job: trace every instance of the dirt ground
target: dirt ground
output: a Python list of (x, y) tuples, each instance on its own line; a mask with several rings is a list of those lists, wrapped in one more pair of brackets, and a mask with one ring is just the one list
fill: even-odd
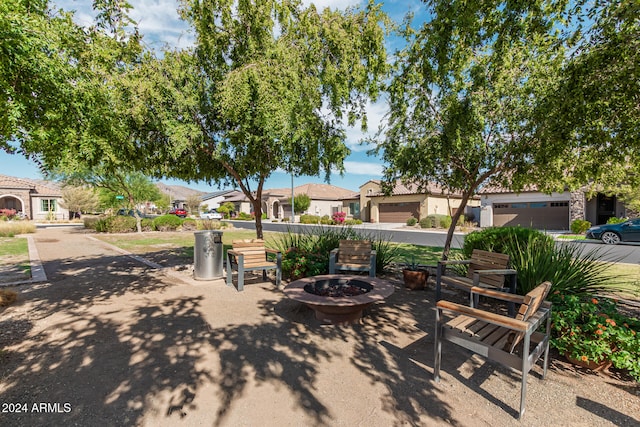
[[(520, 389), (519, 375), (445, 342), (441, 382), (433, 382), (433, 289), (410, 291), (392, 276), (396, 292), (383, 303), (370, 307), (359, 324), (348, 326), (321, 325), (308, 308), (286, 298), (270, 281), (249, 280), (243, 293), (225, 285), (224, 280), (193, 281), (188, 270), (156, 269), (93, 238), (81, 229), (39, 229), (33, 238), (49, 281), (16, 287), (20, 301), (0, 312), (0, 426), (78, 425), (123, 426), (203, 425), (214, 426), (484, 426), (640, 426), (640, 386), (615, 372), (599, 374), (576, 368), (555, 354), (545, 380), (538, 365), (528, 377), (527, 411), (522, 421), (516, 420)], [(155, 261), (171, 257), (153, 254)]]

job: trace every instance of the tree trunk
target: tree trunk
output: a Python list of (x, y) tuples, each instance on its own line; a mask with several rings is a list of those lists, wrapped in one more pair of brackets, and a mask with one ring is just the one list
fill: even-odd
[(253, 204), (255, 217), (256, 235), (256, 239), (263, 239), (262, 215), (261, 206), (261, 198), (256, 198), (252, 200)]
[(463, 215), (464, 210), (471, 195), (471, 192), (463, 192), (461, 203), (452, 218), (452, 222), (448, 230), (446, 239), (443, 251), (442, 260), (447, 260), (449, 255), (450, 250), (453, 236), (456, 226), (461, 215)]

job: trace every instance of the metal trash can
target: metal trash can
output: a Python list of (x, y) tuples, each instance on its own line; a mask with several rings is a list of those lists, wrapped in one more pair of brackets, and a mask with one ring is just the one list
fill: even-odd
[(212, 230), (195, 231), (194, 262), (194, 279), (199, 280), (210, 280), (223, 277), (223, 256), (222, 231)]

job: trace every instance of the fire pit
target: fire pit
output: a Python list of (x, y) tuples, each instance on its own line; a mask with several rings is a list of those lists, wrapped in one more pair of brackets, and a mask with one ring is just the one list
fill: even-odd
[(375, 302), (382, 301), (394, 292), (394, 286), (381, 279), (363, 276), (343, 275), (320, 275), (296, 280), (285, 287), (284, 292), (287, 297), (305, 304), (314, 310), (317, 319), (327, 323), (335, 324), (352, 323), (357, 321), (361, 318), (363, 309)]

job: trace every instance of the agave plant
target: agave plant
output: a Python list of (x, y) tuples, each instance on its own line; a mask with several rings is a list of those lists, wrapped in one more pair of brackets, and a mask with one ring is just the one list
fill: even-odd
[(620, 278), (609, 273), (611, 263), (599, 261), (603, 254), (603, 250), (594, 250), (586, 251), (584, 246), (571, 243), (557, 244), (553, 241), (530, 238), (524, 242), (518, 241), (512, 245), (513, 251), (509, 253), (511, 266), (517, 270), (518, 292), (524, 295), (544, 281), (550, 281), (553, 285), (552, 291), (558, 291), (562, 294), (586, 295), (595, 293), (622, 290)]

